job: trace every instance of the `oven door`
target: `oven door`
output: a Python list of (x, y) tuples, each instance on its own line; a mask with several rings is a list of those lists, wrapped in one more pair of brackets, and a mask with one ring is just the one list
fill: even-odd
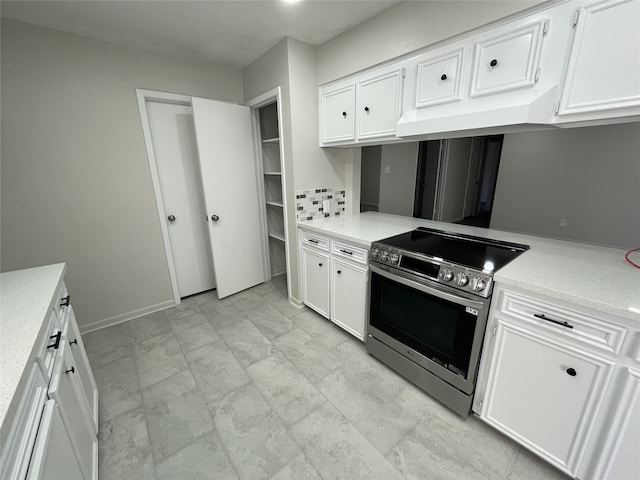
[(371, 275), (369, 305), (368, 334), (390, 347), (408, 359), (428, 370), (453, 386), (469, 395), (473, 393), (479, 359), (488, 313), (488, 301), (462, 293), (450, 288), (389, 267), (370, 264)]

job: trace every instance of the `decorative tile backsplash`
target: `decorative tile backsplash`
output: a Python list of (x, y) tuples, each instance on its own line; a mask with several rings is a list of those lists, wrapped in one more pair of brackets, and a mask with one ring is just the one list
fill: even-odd
[[(319, 188), (313, 189), (296, 191), (296, 218), (298, 221), (307, 220), (332, 216), (344, 215), (345, 209), (345, 201), (346, 195), (345, 190), (338, 190), (331, 188)], [(330, 200), (330, 213), (324, 212), (323, 205), (324, 200)]]

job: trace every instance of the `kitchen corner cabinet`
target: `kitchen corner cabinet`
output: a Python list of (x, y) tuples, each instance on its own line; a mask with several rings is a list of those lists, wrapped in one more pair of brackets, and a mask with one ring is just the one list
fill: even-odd
[(558, 112), (560, 119), (571, 121), (587, 120), (601, 117), (608, 114), (616, 116), (639, 115), (640, 99), (640, 0), (610, 0), (594, 2), (577, 10), (574, 17), (575, 31)]
[(389, 67), (380, 68), (352, 77), (348, 80), (330, 84), (319, 89), (319, 104), (320, 146), (349, 145), (394, 140), (396, 124), (401, 114), (404, 71), (404, 64), (395, 64)]
[(616, 318), (520, 289), (497, 283), (492, 300), (473, 410), (486, 422), (571, 476), (587, 480), (628, 478), (623, 476), (606, 477), (603, 473), (606, 468), (612, 471), (634, 471), (632, 478), (638, 478), (640, 471), (635, 455), (629, 455), (630, 448), (636, 449), (640, 430), (629, 427), (640, 415), (628, 412), (640, 401), (640, 384), (637, 370), (620, 367), (636, 360), (624, 360), (629, 341), (628, 325)]
[[(10, 363), (21, 354), (20, 364), (27, 365), (19, 378), (3, 378), (3, 389), (9, 381), (15, 390), (7, 410), (9, 414), (2, 419), (2, 446), (0, 468), (0, 479), (76, 479), (89, 480), (98, 479), (98, 393), (63, 279), (65, 267), (60, 264), (2, 274), (3, 325), (20, 322), (22, 338), (11, 338), (11, 331), (4, 332), (3, 349), (13, 348), (7, 344), (20, 346), (10, 358), (2, 358), (3, 371), (11, 373)], [(26, 317), (25, 312), (47, 311), (43, 318), (35, 318), (30, 314)]]
[(366, 249), (327, 237), (305, 232), (303, 229), (300, 234), (302, 276), (304, 303), (362, 341), (364, 340), (366, 325), (366, 303), (368, 279), (368, 269), (367, 265), (368, 253)]

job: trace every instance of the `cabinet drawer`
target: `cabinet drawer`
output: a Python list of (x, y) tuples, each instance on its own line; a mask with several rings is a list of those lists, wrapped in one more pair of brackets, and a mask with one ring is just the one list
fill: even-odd
[(368, 250), (358, 247), (353, 246), (348, 244), (335, 241), (332, 241), (332, 245), (331, 252), (333, 256), (349, 259), (355, 262), (360, 264), (367, 265), (368, 254)]
[(62, 282), (57, 292), (54, 300), (56, 303), (54, 307), (54, 310), (58, 316), (60, 328), (64, 330), (68, 313), (70, 302), (70, 297), (66, 286), (64, 282)]
[(325, 238), (318, 236), (306, 233), (307, 232), (302, 232), (302, 236), (301, 241), (303, 245), (308, 246), (319, 249), (325, 251), (329, 251), (329, 240)]
[(36, 437), (41, 416), (46, 399), (47, 385), (38, 366), (34, 363), (28, 373), (28, 379), (21, 398), (8, 436), (3, 445), (0, 476), (4, 480), (25, 479), (27, 472), (32, 450)]
[(439, 54), (429, 54), (418, 59), (417, 71), (415, 107), (420, 108), (462, 100), (461, 73), (463, 62), (463, 47), (459, 49)]
[(57, 347), (59, 345), (62, 332), (58, 322), (58, 317), (54, 310), (51, 310), (46, 321), (47, 325), (45, 330), (45, 334), (39, 339), (39, 344), (36, 350), (36, 355), (35, 360), (41, 370), (42, 374), (47, 381), (51, 378)]
[(555, 336), (560, 335), (577, 340), (611, 353), (619, 353), (626, 334), (626, 329), (617, 325), (605, 322), (591, 315), (571, 310), (543, 299), (515, 293), (511, 291), (500, 290), (497, 307), (502, 314), (518, 318), (544, 329)]
[(491, 37), (476, 41), (471, 93), (472, 97), (503, 92), (514, 89), (533, 86), (536, 81), (536, 72), (539, 62), (546, 19), (515, 29), (507, 27)]

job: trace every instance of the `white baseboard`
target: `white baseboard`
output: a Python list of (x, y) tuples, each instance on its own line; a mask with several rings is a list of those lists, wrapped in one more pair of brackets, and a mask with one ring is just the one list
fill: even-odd
[(291, 296), (289, 299), (290, 303), (294, 304), (296, 307), (301, 308), (304, 306), (304, 302), (301, 300), (299, 300)]
[(100, 320), (84, 325), (79, 325), (81, 334), (87, 333), (105, 328), (131, 320), (148, 314), (167, 309), (176, 305), (173, 299), (153, 305), (149, 306), (112, 317)]

